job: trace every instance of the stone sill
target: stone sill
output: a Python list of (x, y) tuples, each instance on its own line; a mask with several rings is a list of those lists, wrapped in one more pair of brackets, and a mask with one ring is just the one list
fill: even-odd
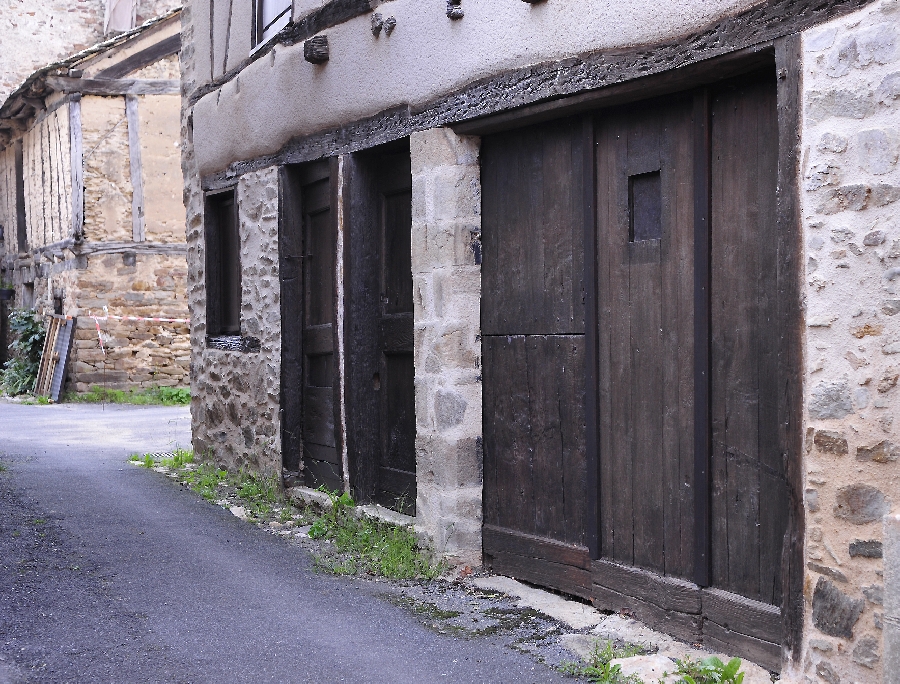
[(247, 337), (236, 335), (223, 335), (221, 336), (208, 336), (206, 339), (206, 349), (213, 349), (244, 353), (259, 352), (261, 348), (261, 344), (259, 339), (254, 337)]
[[(423, 531), (416, 523), (416, 518), (392, 510), (377, 504), (365, 504), (355, 506), (354, 511), (357, 516), (364, 516), (399, 526), (406, 526), (413, 527), (418, 537), (422, 535)], [(328, 495), (323, 492), (303, 486), (294, 486), (285, 490), (289, 500), (319, 505), (326, 508), (332, 505)]]

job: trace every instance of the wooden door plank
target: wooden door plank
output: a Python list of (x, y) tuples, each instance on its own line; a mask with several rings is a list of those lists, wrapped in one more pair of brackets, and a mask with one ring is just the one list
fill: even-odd
[(774, 643), (780, 644), (782, 639), (782, 621), (780, 607), (749, 599), (739, 595), (717, 589), (703, 589), (702, 594), (702, 608), (704, 617), (729, 630)]
[(330, 447), (336, 447), (333, 396), (333, 387), (314, 387), (306, 385), (304, 389), (304, 442), (313, 443)]
[(694, 392), (693, 337), (693, 168), (691, 101), (683, 97), (670, 111), (665, 122), (666, 138), (661, 153), (664, 216), (668, 222), (662, 244), (662, 295), (664, 380), (663, 385), (663, 460), (665, 512), (665, 574), (693, 579), (693, 475), (694, 461), (693, 438), (693, 396)]
[(591, 570), (591, 561), (586, 547), (579, 545), (562, 543), (557, 540), (541, 536), (522, 533), (492, 525), (484, 525), (483, 530), (484, 546), (486, 553), (506, 552), (524, 557), (542, 558), (563, 565), (568, 565), (586, 570)]
[(785, 646), (795, 663), (799, 661), (802, 651), (805, 612), (803, 585), (806, 570), (804, 564), (805, 512), (803, 498), (804, 474), (802, 456), (802, 416), (803, 406), (802, 383), (802, 342), (804, 318), (801, 308), (800, 280), (802, 251), (802, 228), (799, 184), (800, 174), (800, 128), (802, 95), (802, 48), (800, 33), (776, 40), (777, 94), (778, 116), (777, 221), (778, 230), (777, 249), (777, 295), (776, 324), (780, 330), (778, 358), (778, 376), (781, 380), (778, 388), (779, 446), (783, 455), (787, 484), (788, 516), (782, 563), (782, 611), (785, 622)]
[(778, 294), (777, 269), (778, 226), (777, 217), (777, 181), (778, 147), (776, 88), (773, 79), (759, 83), (752, 91), (756, 110), (759, 145), (757, 159), (758, 223), (755, 230), (758, 235), (759, 271), (757, 278), (757, 313), (759, 384), (759, 466), (760, 470), (759, 529), (759, 571), (760, 601), (780, 606), (782, 597), (781, 576), (782, 551), (788, 511), (788, 502), (784, 463), (779, 432), (778, 395), (779, 374), (778, 359), (780, 328), (776, 321)]
[[(628, 243), (629, 260), (628, 269), (630, 335), (631, 393), (631, 410), (628, 419), (632, 427), (632, 487), (635, 504), (633, 508), (634, 532), (634, 565), (664, 572), (663, 453), (662, 435), (663, 399), (662, 293), (660, 239), (637, 240)], [(634, 111), (627, 129), (627, 155), (625, 184), (632, 176), (660, 170), (661, 121), (659, 109), (640, 112)], [(629, 198), (629, 220), (640, 211), (637, 196)], [(628, 240), (628, 232), (619, 234), (619, 240)], [(658, 202), (662, 199), (646, 197), (643, 201)]]
[(506, 552), (498, 551), (492, 555), (492, 568), (495, 572), (544, 586), (555, 588), (565, 593), (590, 599), (592, 594), (591, 587), (591, 576), (589, 571), (577, 567), (555, 563), (544, 558), (524, 557)]
[(533, 448), (530, 429), (531, 419), (530, 399), (523, 379), (527, 380), (528, 372), (525, 336), (490, 336), (483, 339), (484, 359), (484, 386), (489, 394), (486, 398), (485, 429), (485, 450), (486, 466), (490, 467), (494, 476), (492, 515), (485, 522), (531, 534), (535, 533), (534, 521), (532, 469)]
[(703, 623), (703, 644), (712, 650), (731, 654), (748, 659), (772, 671), (778, 672), (781, 668), (781, 656), (782, 648), (780, 644), (762, 640), (727, 629), (710, 620)]
[(699, 587), (690, 582), (680, 579), (662, 576), (657, 573), (600, 559), (593, 562), (592, 568), (594, 584), (643, 601), (666, 611), (674, 611), (698, 616), (701, 612), (701, 597)]
[(697, 643), (701, 637), (701, 616), (677, 611), (665, 610), (653, 604), (634, 597), (625, 595), (595, 583), (592, 590), (594, 605), (601, 610), (621, 612), (626, 612), (633, 615), (640, 621), (657, 630), (691, 643)]

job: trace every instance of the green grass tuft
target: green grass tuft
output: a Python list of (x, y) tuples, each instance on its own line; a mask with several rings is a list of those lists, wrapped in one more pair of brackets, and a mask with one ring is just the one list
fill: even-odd
[(420, 547), (411, 527), (397, 525), (354, 514), (355, 501), (346, 493), (341, 494), (329, 493), (331, 508), (313, 522), (309, 532), (310, 538), (330, 540), (338, 553), (318, 557), (317, 562), (320, 567), (338, 574), (371, 574), (400, 579), (424, 578), (433, 580), (446, 569), (442, 562), (434, 563), (429, 553)]
[(564, 662), (559, 669), (566, 674), (586, 679), (597, 684), (641, 684), (641, 680), (633, 675), (626, 676), (622, 675), (620, 666), (609, 664), (613, 659), (630, 657), (640, 654), (643, 650), (636, 646), (628, 645), (622, 648), (615, 647), (612, 642), (608, 641), (603, 642), (598, 640), (594, 645), (588, 657), (586, 665), (572, 662)]
[(94, 386), (87, 392), (66, 394), (65, 401), (77, 403), (102, 403), (175, 406), (188, 405), (191, 398), (189, 389), (173, 387), (154, 387), (141, 390), (130, 389), (126, 390), (111, 389), (98, 386)]

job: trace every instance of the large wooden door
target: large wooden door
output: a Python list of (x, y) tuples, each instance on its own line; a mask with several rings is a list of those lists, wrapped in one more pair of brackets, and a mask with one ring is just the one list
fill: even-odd
[(493, 570), (590, 598), (590, 560), (586, 529), (585, 408), (585, 357), (583, 267), (583, 239), (586, 216), (581, 172), (586, 152), (582, 122), (575, 119), (484, 138), (482, 147), (483, 241), (482, 308), (484, 407), (484, 553)]
[(411, 251), (412, 205), (412, 182), (408, 141), (353, 156), (347, 161), (350, 197), (349, 244), (346, 255), (349, 278), (347, 299), (348, 353), (348, 443), (351, 454), (351, 480), (358, 499), (376, 501), (388, 507), (411, 514), (415, 512), (416, 486), (415, 436), (416, 432), (413, 344), (413, 289)]
[(776, 283), (793, 276), (778, 264), (778, 248), (790, 247), (777, 233), (778, 133), (774, 74), (772, 70), (684, 93), (608, 109), (582, 117), (484, 137), (482, 145), (483, 237), (484, 247), (482, 317), (484, 381), (484, 553), (496, 570), (593, 599), (603, 609), (627, 610), (664, 631), (748, 657), (775, 670), (780, 666), (782, 635), (780, 580), (789, 502), (786, 468), (785, 403), (779, 395), (799, 370), (778, 360), (796, 358), (784, 314), (795, 310)]
[(777, 326), (776, 233), (777, 124), (774, 79), (768, 74), (689, 94), (606, 112), (597, 118), (597, 258), (599, 531), (599, 558), (594, 564), (594, 600), (600, 607), (629, 610), (679, 636), (736, 652), (778, 669), (781, 649), (781, 561), (788, 516), (788, 489), (779, 435), (777, 361), (781, 332)]

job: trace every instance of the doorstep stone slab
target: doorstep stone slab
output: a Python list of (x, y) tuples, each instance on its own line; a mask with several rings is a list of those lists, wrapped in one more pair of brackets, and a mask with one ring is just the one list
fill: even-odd
[(665, 684), (674, 684), (678, 681), (679, 677), (673, 674), (676, 669), (676, 664), (671, 658), (657, 654), (614, 659), (609, 662), (611, 666), (619, 665), (622, 677), (635, 676), (645, 683), (663, 682)]
[(575, 601), (567, 600), (555, 594), (528, 586), (511, 578), (499, 576), (475, 578), (474, 585), (483, 590), (496, 591), (519, 598), (518, 607), (528, 607), (541, 612), (551, 617), (573, 629), (580, 630), (596, 626), (605, 618), (600, 612), (588, 605)]

